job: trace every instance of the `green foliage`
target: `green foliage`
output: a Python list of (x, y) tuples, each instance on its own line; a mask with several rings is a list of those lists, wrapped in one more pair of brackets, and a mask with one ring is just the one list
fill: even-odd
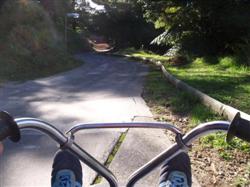
[(200, 123), (202, 123), (208, 121), (219, 119), (221, 119), (222, 118), (215, 114), (209, 109), (200, 103), (198, 99), (188, 94), (176, 89), (174, 86), (166, 82), (166, 81), (161, 74), (161, 72), (156, 70), (153, 70), (149, 73), (145, 87), (145, 92), (144, 97), (148, 102), (152, 102), (157, 105), (162, 106), (162, 107), (169, 106), (173, 112), (180, 115), (187, 114), (190, 116), (191, 120), (188, 128), (192, 128)]
[(64, 27), (64, 22), (65, 16), (68, 12), (72, 12), (73, 10), (73, 8), (71, 4), (71, 1), (59, 0), (40, 0), (40, 4), (46, 12), (50, 16), (57, 27)]
[(191, 107), (196, 105), (197, 103), (198, 105), (198, 101), (197, 98), (195, 98), (189, 94), (184, 92), (179, 91), (176, 96), (171, 99), (171, 102), (170, 102), (173, 107), (173, 111), (179, 113), (186, 113), (190, 111)]
[(2, 8), (0, 14), (0, 39), (1, 43), (0, 46), (1, 50), (0, 57), (0, 79), (11, 80), (15, 80), (26, 79), (43, 76), (50, 75), (50, 74), (71, 68), (76, 65), (71, 57), (65, 50), (63, 41), (54, 26), (54, 22), (50, 17), (38, 3), (30, 0), (20, 0), (16, 1), (7, 1)]
[(152, 59), (153, 60), (165, 62), (169, 60), (169, 57), (156, 54), (150, 51), (140, 50), (136, 50), (136, 49), (132, 47), (133, 48), (127, 48), (119, 50), (117, 53), (118, 54), (126, 55), (132, 57), (139, 58), (147, 60), (148, 58), (148, 60)]
[(175, 0), (163, 1), (137, 0), (142, 4), (144, 11), (144, 15), (147, 20), (154, 23), (156, 28), (163, 28), (164, 32), (153, 41), (153, 43), (160, 44), (168, 44), (175, 45), (177, 44), (182, 46), (182, 50), (195, 50), (192, 52), (199, 53), (201, 52), (191, 46), (199, 47), (198, 46), (208, 53), (212, 54), (220, 52), (236, 52), (245, 46), (249, 45), (250, 35), (250, 13), (249, 11), (250, 5), (249, 1), (229, 0), (224, 1), (208, 0), (193, 0), (187, 1)]
[(202, 138), (201, 142), (202, 142), (204, 146), (206, 146), (218, 149), (219, 153), (222, 157), (226, 159), (230, 159), (231, 157), (230, 152), (227, 152), (225, 151), (237, 149), (244, 152), (248, 153), (250, 150), (250, 144), (237, 138), (233, 139), (230, 143), (227, 143), (225, 140), (226, 136), (225, 133), (217, 133), (215, 134), (209, 135), (203, 138)]
[(105, 5), (105, 12), (86, 13), (82, 9), (81, 14), (83, 15), (81, 21), (80, 19), (82, 29), (87, 30), (90, 35), (96, 34), (94, 35), (104, 36), (108, 40), (113, 42), (117, 48), (121, 48), (131, 46), (138, 48), (142, 47), (142, 46), (146, 47), (150, 44), (151, 40), (159, 34), (159, 32), (155, 30), (152, 23), (147, 23), (143, 17), (142, 7), (138, 5), (136, 1), (102, 1)]
[[(123, 54), (127, 54), (132, 57), (136, 57), (142, 59), (151, 60), (159, 60), (163, 62), (167, 70), (171, 73), (190, 85), (200, 90), (214, 98), (224, 103), (234, 107), (247, 113), (250, 113), (250, 103), (248, 98), (250, 93), (250, 68), (240, 61), (243, 59), (236, 56), (223, 56), (219, 57), (213, 56), (207, 56), (198, 58), (196, 57), (190, 57), (189, 59), (192, 63), (180, 66), (174, 66), (169, 63), (169, 58), (165, 56), (161, 56), (150, 52), (139, 50), (132, 49), (120, 51)], [(174, 98), (173, 101), (178, 106), (176, 110), (183, 108), (191, 104), (187, 101), (178, 98), (176, 102)], [(182, 95), (178, 95), (179, 98), (189, 98), (189, 96), (184, 94)], [(201, 116), (198, 112), (200, 109), (202, 114), (210, 111), (202, 111), (202, 109), (198, 107), (197, 110), (198, 115)], [(205, 121), (205, 118), (202, 118), (202, 121)], [(195, 101), (191, 96), (191, 98), (195, 103)], [(197, 121), (194, 117), (194, 122)]]
[(221, 117), (220, 117), (213, 112), (208, 108), (201, 104), (198, 104), (194, 105), (191, 111), (191, 121), (192, 127), (196, 126), (198, 124), (219, 119), (221, 119)]
[[(149, 74), (146, 82), (144, 94), (143, 96), (148, 103), (153, 104), (156, 111), (160, 113), (162, 109), (155, 106), (168, 107), (175, 113), (180, 115), (184, 114), (190, 116), (191, 120), (189, 124), (189, 129), (194, 127), (199, 124), (204, 122), (216, 120), (223, 120), (223, 118), (219, 116), (214, 113), (209, 109), (203, 105), (196, 99), (180, 91), (175, 88), (170, 84), (166, 82), (161, 74), (161, 72), (156, 70), (152, 70)], [(218, 153), (221, 157), (226, 160), (232, 160), (232, 151), (236, 149), (248, 153), (250, 150), (250, 144), (239, 139), (235, 138), (230, 144), (226, 143), (225, 138), (225, 133), (217, 133), (210, 135), (206, 136), (201, 139), (202, 146), (214, 148), (218, 151)], [(163, 121), (165, 119), (163, 115), (162, 117)], [(186, 105), (182, 105), (183, 102)]]
[(250, 68), (243, 65), (238, 65), (243, 62), (239, 62), (240, 58), (229, 56), (224, 57), (212, 57), (194, 58), (193, 62), (185, 66), (175, 67), (165, 64), (166, 68), (180, 79), (192, 86), (204, 92), (214, 98), (224, 103), (232, 106), (247, 113), (250, 113), (250, 104), (248, 99), (250, 92), (250, 86), (249, 82), (250, 74)]
[[(180, 66), (174, 66), (167, 62), (164, 65), (168, 71), (190, 85), (200, 90), (214, 98), (224, 103), (234, 107), (247, 113), (250, 113), (250, 104), (249, 100), (250, 88), (250, 70), (248, 66), (242, 65), (241, 58), (233, 56), (224, 56), (220, 57), (210, 56), (199, 58), (191, 57), (192, 63)], [(192, 125), (196, 125), (196, 124), (214, 119), (219, 119), (219, 116), (216, 115), (207, 108), (200, 104), (198, 100), (185, 93), (179, 92), (169, 86), (162, 78), (153, 74), (150, 78), (149, 87), (151, 95), (156, 99), (157, 97), (162, 103), (162, 98), (169, 96), (171, 96), (171, 100), (167, 104), (171, 104), (173, 111), (181, 113), (190, 112), (191, 116)], [(123, 53), (128, 54), (132, 57), (138, 57), (136, 58), (151, 60), (149, 59), (160, 60), (159, 55), (153, 54), (155, 53), (144, 51), (131, 49), (123, 52)], [(161, 57), (169, 59), (164, 56)], [(157, 59), (154, 59), (156, 55)]]

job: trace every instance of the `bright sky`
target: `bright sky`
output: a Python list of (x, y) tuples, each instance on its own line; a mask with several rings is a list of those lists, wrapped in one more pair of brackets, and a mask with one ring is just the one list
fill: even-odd
[(79, 4), (83, 2), (84, 1), (89, 4), (90, 7), (98, 11), (105, 10), (104, 5), (99, 5), (94, 2), (91, 0), (77, 0), (77, 4), (78, 2)]

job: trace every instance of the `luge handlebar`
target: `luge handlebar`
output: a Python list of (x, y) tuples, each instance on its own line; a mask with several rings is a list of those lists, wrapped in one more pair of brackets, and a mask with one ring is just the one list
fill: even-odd
[(0, 142), (9, 136), (12, 141), (18, 141), (20, 138), (20, 130), (27, 129), (33, 129), (41, 131), (49, 136), (59, 143), (62, 149), (67, 149), (79, 156), (79, 159), (87, 165), (105, 178), (109, 183), (111, 187), (118, 187), (118, 183), (114, 175), (104, 166), (75, 143), (73, 138), (75, 133), (81, 130), (99, 128), (154, 128), (167, 129), (176, 134), (176, 143), (151, 160), (132, 174), (126, 186), (131, 187), (139, 180), (151, 171), (167, 160), (169, 160), (180, 153), (187, 150), (193, 142), (195, 140), (202, 136), (212, 132), (223, 131), (229, 131), (228, 140), (235, 136), (236, 136), (244, 140), (250, 141), (250, 122), (240, 117), (238, 113), (231, 124), (226, 121), (216, 121), (202, 124), (198, 126), (185, 135), (182, 135), (180, 130), (170, 124), (158, 123), (121, 123), (99, 124), (82, 124), (75, 126), (68, 131), (68, 136), (65, 135), (49, 123), (33, 118), (21, 118), (13, 119), (7, 112), (0, 112)]
[(0, 113), (0, 141), (5, 139), (9, 137), (13, 142), (18, 142), (20, 139), (20, 132), (18, 127), (12, 116), (6, 112), (2, 111)]
[(240, 112), (239, 114), (238, 112), (232, 121), (229, 128), (227, 136), (227, 142), (229, 142), (232, 138), (236, 136), (237, 137), (243, 140), (250, 142), (250, 121), (241, 117)]

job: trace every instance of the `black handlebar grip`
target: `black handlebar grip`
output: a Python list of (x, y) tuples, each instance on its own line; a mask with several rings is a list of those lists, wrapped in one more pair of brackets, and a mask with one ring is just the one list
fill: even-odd
[(250, 121), (245, 119), (241, 118), (240, 113), (237, 113), (230, 125), (227, 135), (226, 141), (228, 142), (232, 140), (235, 136), (243, 140), (250, 142)]
[(20, 131), (16, 123), (11, 115), (4, 111), (1, 111), (0, 114), (0, 141), (1, 141), (8, 137), (14, 142), (18, 142), (20, 139)]

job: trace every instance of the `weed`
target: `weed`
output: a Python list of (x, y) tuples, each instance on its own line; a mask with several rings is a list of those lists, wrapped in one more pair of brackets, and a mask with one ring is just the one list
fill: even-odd
[[(122, 132), (117, 142), (113, 148), (113, 149), (107, 159), (104, 164), (106, 167), (110, 167), (109, 166), (113, 160), (120, 147), (124, 140), (126, 136), (127, 132), (127, 131), (123, 133)], [(102, 177), (103, 176), (98, 175), (97, 176), (94, 180), (92, 184), (97, 184), (101, 183)]]
[(225, 133), (217, 133), (215, 134), (209, 135), (201, 139), (202, 145), (218, 149), (220, 154), (223, 158), (229, 156), (227, 151), (233, 150), (236, 149), (247, 153), (248, 152), (250, 151), (250, 147), (249, 143), (247, 143), (237, 138), (233, 139), (230, 143), (227, 143), (225, 140)]

